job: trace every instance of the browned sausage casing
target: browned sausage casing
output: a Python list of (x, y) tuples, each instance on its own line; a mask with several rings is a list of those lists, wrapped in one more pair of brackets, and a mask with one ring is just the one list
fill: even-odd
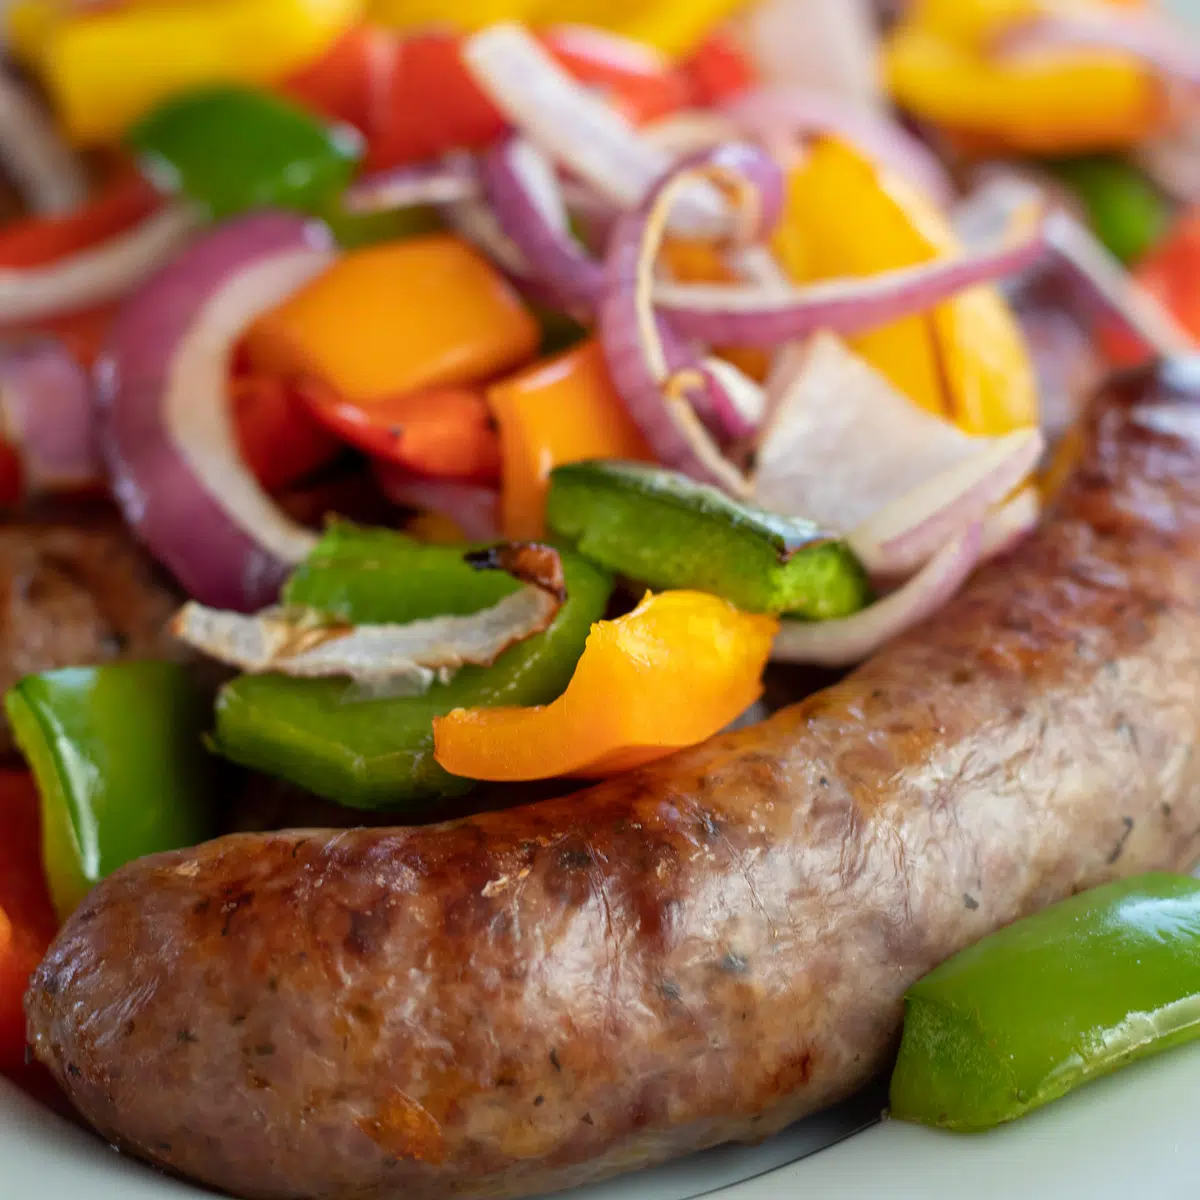
[(758, 725), (572, 797), (429, 828), (242, 835), (128, 866), (95, 890), (64, 930), (34, 980), (28, 1003), (32, 1043), (84, 1115), (109, 1138), (141, 1156), (245, 1197), (503, 1197), (564, 1187), (731, 1139), (756, 1139), (855, 1090), (885, 1065), (896, 1043), (904, 988), (950, 954), (999, 926), (1080, 889), (1147, 868), (1188, 868), (1200, 845), (1200, 445), (1149, 431), (1113, 396), (1097, 411), (1083, 465), (1047, 527), (1007, 560), (986, 570), (933, 623), (890, 647), (844, 683)]

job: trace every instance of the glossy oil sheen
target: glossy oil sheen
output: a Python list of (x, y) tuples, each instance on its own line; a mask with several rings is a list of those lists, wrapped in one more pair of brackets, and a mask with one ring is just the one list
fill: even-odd
[(1111, 884), (1078, 896), (999, 931), (940, 966), (913, 987), (906, 996), (904, 1037), (890, 1092), (893, 1116), (961, 1130), (981, 1130), (1012, 1119), (1059, 1097), (1080, 1084), (1200, 1035), (1200, 882), (1184, 876), (1150, 875)]

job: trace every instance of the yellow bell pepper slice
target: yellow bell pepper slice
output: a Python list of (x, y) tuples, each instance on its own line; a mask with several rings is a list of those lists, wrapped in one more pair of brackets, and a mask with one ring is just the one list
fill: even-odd
[(347, 254), (295, 295), (257, 321), (247, 334), (244, 347), (254, 368), (286, 377), (316, 377), (347, 401), (366, 405), (417, 390), (480, 382), (533, 356), (540, 338), (539, 327), (505, 279), (482, 257), (455, 237), (436, 235), (378, 244)]
[(267, 83), (283, 77), (318, 57), (337, 37), (361, 17), (362, 0), (176, 0), (172, 3), (142, 3), (73, 13), (62, 9), (51, 13), (32, 5), (13, 14), (11, 24), (25, 57), (40, 71), (68, 135), (80, 143), (116, 141), (131, 124), (165, 99), (188, 88), (215, 82)]
[(502, 460), (501, 531), (511, 539), (537, 539), (545, 533), (544, 513), (550, 473), (556, 466), (596, 458), (629, 459), (651, 462), (654, 456), (612, 385), (599, 343), (593, 339), (490, 387), (487, 398), (499, 427)]
[(594, 624), (569, 687), (557, 701), (541, 707), (456, 710), (434, 721), (436, 761), (452, 774), (491, 781), (523, 781), (570, 775), (593, 779), (631, 769), (705, 740), (734, 720), (762, 695), (761, 676), (779, 625), (777, 618), (744, 613), (720, 598), (688, 590), (646, 595), (639, 607), (624, 617)]
[[(1153, 76), (1132, 59), (1115, 52), (1088, 51), (1019, 62), (997, 62), (988, 58), (973, 42), (985, 38), (989, 29), (1002, 26), (1005, 9), (1021, 17), (1034, 4), (995, 4), (1000, 16), (983, 19), (974, 5), (963, 5), (962, 17), (974, 12), (979, 26), (966, 26), (959, 41), (915, 19), (893, 31), (882, 58), (888, 87), (897, 103), (920, 117), (953, 132), (974, 136), (996, 146), (1034, 154), (1056, 154), (1127, 147), (1147, 137), (1161, 121), (1164, 110), (1163, 91)], [(950, 29), (963, 22), (943, 21)]]
[(636, 0), (463, 0), (452, 6), (441, 0), (370, 0), (369, 13), (374, 21), (407, 29), (425, 24), (448, 24), (463, 30), (478, 29), (499, 20), (520, 20), (532, 25), (583, 24), (611, 30), (654, 47), (672, 56), (684, 53), (700, 43), (713, 27), (745, 4), (747, 0)]
[(912, 0), (906, 11), (906, 19), (924, 29), (961, 44), (981, 46), (997, 31), (1016, 22), (1046, 13), (1069, 11), (1073, 9), (1093, 9), (1099, 6), (1145, 8), (1148, 0)]
[[(1037, 421), (1036, 385), (1024, 339), (1006, 303), (994, 289), (981, 287), (969, 290), (927, 313), (904, 319), (851, 339), (851, 346), (923, 409), (956, 421), (969, 434), (1002, 434)], [(932, 204), (902, 180), (882, 171), (852, 148), (834, 139), (823, 139), (789, 178), (787, 209), (774, 249), (788, 272), (801, 281), (872, 274), (959, 252), (961, 248), (950, 226)]]

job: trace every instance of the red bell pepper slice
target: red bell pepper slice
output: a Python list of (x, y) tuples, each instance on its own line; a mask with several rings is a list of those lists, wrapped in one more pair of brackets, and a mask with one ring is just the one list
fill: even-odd
[(482, 483), (496, 481), (500, 470), (499, 437), (484, 395), (465, 387), (445, 387), (390, 397), (368, 403), (349, 402), (327, 387), (312, 380), (299, 388), (313, 415), (329, 430), (372, 456), (426, 476)]
[(754, 67), (729, 34), (715, 31), (679, 63), (679, 71), (686, 85), (689, 104), (703, 108), (719, 106), (753, 87), (758, 81)]
[(335, 42), (321, 58), (281, 82), (279, 88), (283, 93), (319, 116), (353, 125), (365, 134), (375, 127), (395, 62), (395, 38), (389, 31), (360, 25), (350, 30)]

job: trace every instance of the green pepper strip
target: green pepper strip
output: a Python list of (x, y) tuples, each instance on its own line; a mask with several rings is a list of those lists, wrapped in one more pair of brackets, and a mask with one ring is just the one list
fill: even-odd
[(345, 126), (327, 127), (301, 109), (270, 94), (236, 86), (219, 86), (193, 91), (169, 100), (132, 129), (127, 138), (149, 176), (164, 190), (183, 193), (204, 207), (213, 219), (220, 220), (251, 209), (280, 207), (317, 215), (326, 214), (348, 182), (362, 150), (357, 133)]
[(616, 572), (656, 588), (698, 590), (724, 597), (747, 612), (786, 613), (809, 619), (828, 619), (846, 616), (865, 606), (871, 595), (864, 571), (843, 540), (824, 534), (810, 522), (773, 513), (734, 500), (714, 488), (696, 482), (676, 472), (639, 464), (604, 460), (564, 465), (552, 471), (546, 520), (557, 535), (575, 541), (580, 552)]
[[(464, 794), (472, 783), (449, 775), (434, 761), (432, 720), (458, 707), (543, 704), (557, 698), (569, 682), (591, 626), (603, 615), (612, 586), (611, 577), (575, 554), (562, 553), (568, 598), (550, 629), (511, 648), (490, 668), (467, 667), (419, 697), (372, 698), (351, 682), (338, 679), (302, 680), (277, 675), (245, 676), (225, 686), (218, 698), (215, 747), (233, 761), (285, 779), (346, 806), (370, 809), (401, 808), (421, 817), (436, 816), (438, 798)], [(464, 561), (464, 548), (424, 545), (395, 532), (335, 525), (284, 589), (284, 604), (313, 608), (353, 623), (401, 623), (441, 615), (465, 614), (491, 606), (520, 586), (507, 574), (476, 571)]]
[(1200, 881), (1181, 876), (1147, 875), (1098, 888), (1013, 924), (955, 956), (912, 987), (906, 996), (904, 1032), (889, 1103), (894, 1117), (964, 1131), (984, 1130), (1029, 1112), (1102, 1075), (1200, 1036)]
[(33, 770), (41, 795), (44, 867), (56, 910), (64, 920), (97, 882), (127, 862), (147, 854), (194, 845), (212, 835), (212, 763), (201, 742), (210, 707), (183, 665), (161, 662), (142, 662), (89, 668), (70, 668), (24, 678), (5, 695), (5, 707), (19, 746)]

